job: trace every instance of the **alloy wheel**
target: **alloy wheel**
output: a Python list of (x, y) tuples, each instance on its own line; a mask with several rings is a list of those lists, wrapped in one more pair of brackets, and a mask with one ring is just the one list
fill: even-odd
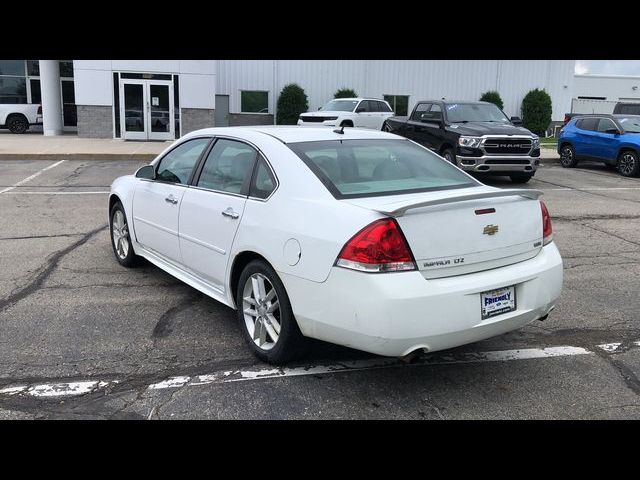
[(562, 165), (566, 166), (571, 164), (573, 160), (573, 151), (571, 147), (566, 146), (562, 148), (560, 156), (560, 160)]
[(619, 172), (624, 175), (629, 176), (634, 172), (636, 160), (635, 156), (632, 154), (627, 152), (622, 155), (619, 161), (618, 168)]
[(254, 343), (260, 348), (264, 350), (269, 350), (273, 348), (278, 341), (281, 332), (280, 309), (278, 297), (274, 287), (267, 277), (260, 273), (255, 273), (249, 277), (245, 283), (243, 291), (243, 302), (242, 306), (247, 330)]
[(113, 216), (112, 237), (115, 249), (117, 254), (120, 259), (125, 259), (128, 254), (130, 245), (129, 242), (129, 236), (128, 227), (125, 219), (124, 214), (121, 210), (117, 210)]

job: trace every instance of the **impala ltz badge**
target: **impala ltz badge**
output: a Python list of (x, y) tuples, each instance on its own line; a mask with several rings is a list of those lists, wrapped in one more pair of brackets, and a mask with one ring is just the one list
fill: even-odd
[(488, 225), (484, 227), (483, 234), (492, 235), (493, 235), (498, 232), (499, 228), (497, 225)]

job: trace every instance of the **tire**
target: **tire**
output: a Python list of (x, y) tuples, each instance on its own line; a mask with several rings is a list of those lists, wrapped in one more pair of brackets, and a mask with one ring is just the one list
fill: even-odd
[(508, 176), (510, 177), (510, 178), (513, 183), (517, 183), (521, 184), (526, 183), (533, 177), (533, 174), (513, 174)]
[(635, 151), (628, 150), (620, 153), (617, 160), (616, 168), (619, 174), (626, 177), (635, 177), (639, 176), (640, 170), (640, 163), (638, 155)]
[(579, 163), (576, 157), (574, 148), (570, 145), (566, 144), (567, 145), (563, 145), (560, 151), (560, 162), (563, 168), (572, 168), (574, 167)]
[(10, 132), (16, 134), (21, 134), (27, 131), (29, 127), (29, 124), (26, 118), (22, 115), (11, 115), (6, 121), (6, 125)]
[(453, 149), (451, 148), (446, 148), (442, 151), (441, 155), (444, 159), (451, 163), (455, 165), (457, 165), (455, 154)]
[[(272, 364), (280, 365), (295, 359), (302, 353), (306, 342), (300, 331), (294, 316), (287, 293), (282, 282), (273, 268), (263, 260), (252, 260), (243, 270), (238, 281), (236, 299), (238, 321), (244, 337), (250, 349), (260, 360)], [(261, 295), (260, 304), (256, 305), (256, 295)], [(256, 288), (263, 291), (256, 294)], [(255, 315), (244, 311), (253, 311)]]
[(110, 213), (110, 235), (112, 248), (117, 261), (123, 266), (129, 268), (136, 266), (138, 262), (139, 258), (135, 253), (131, 242), (128, 224), (125, 212), (122, 204), (118, 201), (113, 206)]

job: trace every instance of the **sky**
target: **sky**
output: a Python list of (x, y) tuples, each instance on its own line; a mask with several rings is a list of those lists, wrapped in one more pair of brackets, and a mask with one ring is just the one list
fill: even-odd
[(640, 76), (640, 60), (576, 60), (575, 69), (575, 74), (591, 74), (614, 75), (625, 75)]

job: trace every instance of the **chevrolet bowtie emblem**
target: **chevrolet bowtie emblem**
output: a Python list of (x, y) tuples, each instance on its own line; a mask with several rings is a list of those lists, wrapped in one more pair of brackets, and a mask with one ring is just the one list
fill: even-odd
[(498, 225), (488, 225), (484, 227), (483, 234), (492, 235), (493, 235), (498, 232), (499, 228)]

